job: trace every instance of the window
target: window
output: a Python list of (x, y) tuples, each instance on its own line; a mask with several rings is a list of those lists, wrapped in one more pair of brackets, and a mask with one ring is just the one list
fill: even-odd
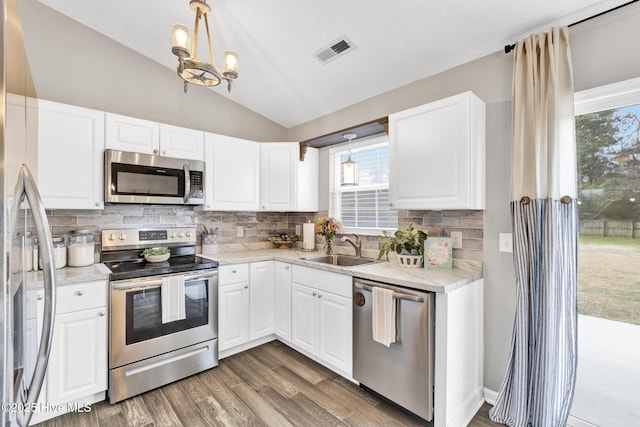
[(381, 230), (388, 230), (397, 229), (397, 211), (389, 209), (389, 145), (387, 135), (376, 136), (351, 143), (351, 159), (358, 163), (358, 186), (340, 186), (340, 163), (348, 159), (349, 145), (343, 144), (330, 149), (330, 204), (329, 215), (340, 219), (346, 232), (354, 232), (364, 234), (380, 234)]

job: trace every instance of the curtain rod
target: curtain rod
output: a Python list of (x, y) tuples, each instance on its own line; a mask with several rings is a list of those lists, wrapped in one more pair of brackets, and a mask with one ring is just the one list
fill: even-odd
[[(609, 13), (637, 2), (638, 0), (633, 0), (628, 2), (610, 9), (588, 17), (581, 20), (568, 25), (568, 27), (571, 27), (601, 16)], [(509, 53), (515, 48), (516, 44), (512, 44), (510, 45), (505, 45), (504, 49), (505, 55)]]

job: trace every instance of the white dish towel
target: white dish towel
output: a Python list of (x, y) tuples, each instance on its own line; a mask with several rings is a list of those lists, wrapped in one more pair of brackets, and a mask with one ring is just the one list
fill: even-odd
[(186, 319), (185, 296), (184, 276), (180, 275), (175, 276), (167, 276), (162, 279), (161, 296), (162, 318), (162, 324), (180, 320)]
[(373, 337), (374, 341), (378, 342), (388, 347), (395, 342), (396, 334), (396, 304), (393, 296), (394, 292), (391, 290), (375, 286), (372, 289), (372, 323)]

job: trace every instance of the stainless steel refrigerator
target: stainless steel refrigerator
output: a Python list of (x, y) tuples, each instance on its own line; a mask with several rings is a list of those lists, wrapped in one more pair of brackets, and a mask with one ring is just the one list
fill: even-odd
[[(0, 293), (0, 376), (2, 403), (0, 426), (28, 425), (36, 404), (46, 371), (53, 333), (55, 308), (55, 273), (49, 224), (33, 176), (25, 164), (28, 143), (26, 121), (24, 132), (25, 138), (16, 138), (13, 131), (10, 137), (6, 131), (6, 112), (7, 74), (9, 69), (25, 69), (26, 63), (16, 67), (7, 67), (12, 58), (7, 52), (23, 40), (7, 39), (8, 16), (17, 21), (16, 0), (0, 0), (0, 45), (2, 49), (0, 56), (0, 201), (2, 205), (0, 212), (0, 237), (4, 254), (0, 263), (0, 277), (2, 289)], [(43, 284), (39, 277), (44, 277), (44, 311), (42, 331), (39, 338), (34, 332), (39, 329), (31, 327), (36, 320), (27, 317), (36, 301), (28, 296), (36, 293), (30, 291)], [(33, 267), (34, 252), (32, 246), (26, 243), (31, 239), (30, 234), (38, 239), (43, 269), (41, 273), (26, 272)], [(17, 172), (9, 174), (8, 169)]]

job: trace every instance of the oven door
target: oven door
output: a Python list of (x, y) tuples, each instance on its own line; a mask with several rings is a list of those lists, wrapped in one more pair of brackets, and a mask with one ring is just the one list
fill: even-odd
[(162, 323), (161, 289), (164, 276), (158, 276), (111, 282), (110, 351), (110, 365), (111, 369), (198, 343), (217, 338), (217, 310), (218, 276), (217, 270), (207, 270), (202, 272), (184, 273), (186, 319)]

